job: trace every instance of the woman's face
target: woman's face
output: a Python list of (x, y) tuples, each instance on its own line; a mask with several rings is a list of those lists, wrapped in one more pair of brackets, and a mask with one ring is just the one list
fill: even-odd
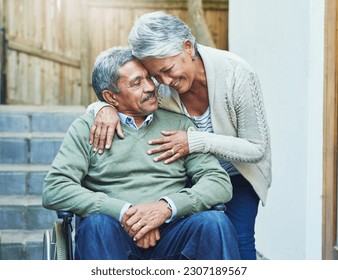
[(147, 58), (142, 61), (143, 64), (147, 69), (150, 75), (154, 77), (159, 83), (165, 84), (175, 89), (179, 93), (185, 93), (190, 89), (195, 76), (195, 64), (192, 59), (194, 56), (194, 50), (192, 44), (188, 41), (184, 44), (183, 53), (172, 57), (164, 58)]

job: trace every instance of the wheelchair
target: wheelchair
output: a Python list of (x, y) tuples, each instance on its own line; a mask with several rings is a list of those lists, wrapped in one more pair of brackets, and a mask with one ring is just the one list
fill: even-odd
[[(43, 237), (43, 260), (74, 260), (73, 241), (73, 232), (74, 224), (73, 220), (74, 214), (68, 211), (57, 211), (57, 217), (63, 221), (59, 220), (55, 222), (53, 227), (52, 232), (45, 230)], [(75, 228), (78, 221), (76, 216), (75, 218)]]
[[(72, 230), (78, 228), (79, 219), (76, 215), (74, 220), (74, 213), (67, 211), (57, 211), (57, 216), (59, 220), (55, 222), (52, 231), (46, 229), (43, 236), (43, 260), (74, 260), (74, 236), (75, 230)], [(226, 208), (225, 204), (221, 203), (212, 207), (210, 210), (214, 210), (222, 212), (225, 212)]]

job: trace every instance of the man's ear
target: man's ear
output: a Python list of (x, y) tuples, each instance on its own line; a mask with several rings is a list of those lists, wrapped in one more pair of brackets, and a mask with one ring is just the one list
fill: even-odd
[(118, 100), (117, 102), (116, 94), (112, 91), (108, 90), (104, 90), (102, 93), (102, 95), (105, 101), (110, 104), (114, 106), (115, 107), (117, 107), (119, 104)]

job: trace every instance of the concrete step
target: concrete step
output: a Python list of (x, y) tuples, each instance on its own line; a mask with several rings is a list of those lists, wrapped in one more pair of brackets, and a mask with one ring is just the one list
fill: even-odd
[(0, 260), (41, 260), (43, 256), (43, 238), (44, 230), (0, 230)]
[(0, 230), (7, 230), (11, 229), (24, 230), (43, 229), (50, 228), (53, 224), (55, 220), (56, 216), (55, 212), (46, 209), (42, 207), (41, 196), (0, 196)]
[(38, 164), (46, 164), (52, 162), (59, 149), (62, 142), (64, 136), (64, 132), (52, 133), (14, 133), (2, 132), (0, 135), (0, 164), (23, 164), (27, 163)]
[(40, 165), (24, 164), (0, 164), (0, 196), (4, 196), (6, 195), (10, 196), (15, 195), (41, 195), (44, 179), (50, 167), (49, 164)]
[(0, 259), (10, 259), (14, 260), (27, 259), (42, 259), (42, 246), (43, 232), (47, 229), (51, 229), (57, 218), (55, 212), (43, 208), (41, 204), (41, 197), (43, 181), (61, 144), (65, 133), (72, 122), (79, 116), (86, 112), (83, 106), (26, 106), (0, 105), (0, 240)]
[(24, 106), (4, 105), (0, 105), (0, 131), (5, 132), (65, 132), (74, 119), (85, 112), (85, 108), (82, 106)]

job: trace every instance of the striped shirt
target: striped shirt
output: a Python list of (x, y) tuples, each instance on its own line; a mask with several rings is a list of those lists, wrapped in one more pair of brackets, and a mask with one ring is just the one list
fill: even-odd
[[(190, 116), (190, 115), (185, 107), (182, 102), (182, 104), (183, 110), (185, 115), (189, 117), (196, 125), (200, 131), (208, 132), (210, 133), (214, 133), (213, 130), (211, 120), (211, 113), (210, 108), (209, 106), (202, 116)], [(230, 161), (225, 160), (224, 158), (218, 157), (218, 160), (225, 171), (231, 176), (240, 174), (236, 168), (232, 165)]]

